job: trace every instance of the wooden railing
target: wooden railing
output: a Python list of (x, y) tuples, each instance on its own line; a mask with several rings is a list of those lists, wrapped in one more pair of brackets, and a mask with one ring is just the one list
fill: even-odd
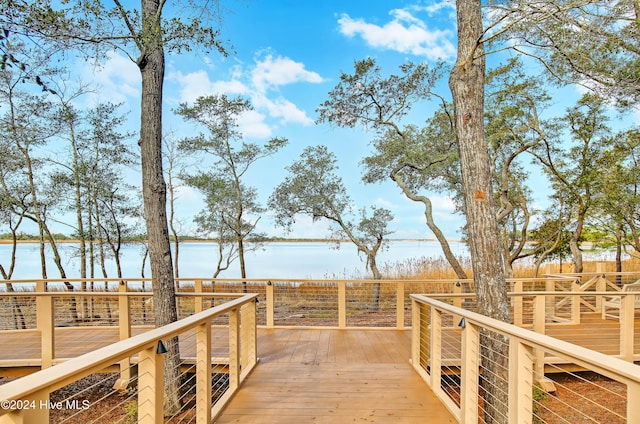
[[(508, 412), (508, 422), (527, 424), (533, 422), (534, 386), (544, 388), (544, 373), (542, 363), (546, 354), (562, 358), (568, 362), (607, 377), (624, 385), (626, 392), (626, 423), (640, 422), (640, 373), (637, 366), (632, 363), (596, 352), (510, 324), (498, 321), (470, 311), (465, 310), (424, 295), (412, 295), (412, 365), (460, 423), (479, 422), (479, 404), (481, 375), (488, 372), (483, 365), (480, 335), (489, 333), (498, 335), (503, 338), (508, 349), (508, 358), (502, 358), (507, 365), (499, 371), (508, 387), (508, 393), (504, 392), (504, 399), (495, 399), (494, 402), (503, 402), (503, 408)], [(448, 348), (457, 343), (460, 357), (456, 362), (460, 377), (455, 396), (444, 388), (448, 378), (442, 370), (446, 367)], [(542, 310), (546, 309), (544, 296), (555, 296), (555, 293), (525, 293), (536, 297), (535, 305)], [(579, 410), (581, 405), (571, 405)], [(513, 296), (526, 295), (521, 293)]]
[[(474, 291), (473, 280), (444, 279), (440, 280), (373, 280), (245, 279), (181, 279), (176, 280), (180, 308), (183, 316), (214, 304), (215, 298), (219, 293), (257, 293), (259, 300), (257, 314), (259, 324), (267, 327), (299, 325), (310, 326), (328, 326), (342, 328), (367, 326), (405, 328), (411, 325), (409, 311), (411, 304), (409, 293), (469, 293)], [(151, 300), (151, 279), (66, 279), (50, 279), (46, 280), (26, 280), (0, 281), (0, 301), (5, 301), (0, 307), (0, 330), (19, 328), (16, 316), (20, 312), (18, 299), (27, 299), (35, 293), (59, 293), (68, 291), (66, 282), (74, 287), (73, 295), (64, 295), (64, 301), (53, 305), (57, 325), (76, 325), (108, 320), (115, 324), (117, 319), (126, 331), (126, 319), (133, 325), (153, 324), (152, 308), (146, 307)], [(570, 289), (574, 277), (555, 276), (538, 278), (516, 279), (508, 281), (510, 291), (533, 291), (548, 290), (547, 286), (556, 287), (558, 291)], [(103, 298), (102, 309), (98, 314), (92, 310), (94, 304), (88, 298), (88, 292), (93, 286), (95, 297)], [(23, 317), (24, 328), (42, 328), (47, 326), (37, 321), (34, 315)], [(12, 285), (14, 292), (2, 291), (3, 283)], [(41, 295), (37, 296), (46, 311), (49, 306)], [(379, 299), (374, 299), (375, 288), (379, 285)]]
[[(229, 294), (257, 293), (259, 300), (257, 314), (259, 324), (270, 328), (280, 325), (328, 326), (341, 328), (365, 326), (405, 328), (411, 324), (407, 312), (410, 307), (409, 293), (433, 292), (462, 293), (470, 288), (471, 281), (455, 280), (339, 280), (277, 279), (180, 279), (176, 280), (179, 309), (191, 310), (210, 306), (220, 293)], [(29, 299), (31, 295), (40, 302), (48, 320), (50, 307), (54, 308), (54, 321), (64, 325), (90, 324), (94, 321), (105, 321), (105, 315), (114, 323), (118, 322), (125, 334), (129, 324), (153, 324), (152, 307), (144, 310), (145, 302), (151, 302), (151, 281), (147, 279), (66, 279), (51, 279), (47, 280), (26, 280), (0, 281), (0, 289), (3, 282), (12, 284), (13, 292), (0, 292), (0, 301), (5, 300), (4, 314), (9, 314), (12, 309), (10, 299)], [(92, 296), (104, 299), (103, 305), (107, 302), (111, 309), (99, 314), (101, 318), (96, 320), (86, 299)], [(47, 324), (34, 316), (26, 318), (27, 328), (49, 328)], [(48, 293), (54, 298), (66, 298), (64, 302), (56, 306), (42, 293)], [(13, 315), (3, 319), (0, 315), (0, 329), (10, 329), (2, 326), (2, 322), (13, 325)], [(375, 285), (380, 285), (379, 298), (373, 299)], [(132, 317), (132, 309), (138, 316), (145, 314), (146, 321)], [(75, 291), (69, 291), (63, 282), (73, 285)], [(96, 291), (81, 291), (93, 285)], [(74, 312), (80, 317), (74, 322)], [(65, 318), (60, 317), (64, 308)]]
[[(135, 297), (140, 305), (153, 298), (151, 292), (136, 292), (120, 291), (116, 293), (99, 291), (93, 292), (61, 291), (34, 292), (22, 291), (9, 293), (0, 293), (0, 300), (9, 298), (17, 300), (26, 299), (26, 302), (17, 302), (24, 305), (19, 312), (23, 314), (35, 314), (30, 320), (35, 322), (34, 329), (39, 331), (41, 341), (40, 364), (41, 368), (46, 368), (70, 358), (59, 358), (56, 352), (56, 328), (65, 328), (91, 325), (93, 327), (118, 327), (118, 340), (126, 340), (132, 336), (133, 316), (140, 313), (134, 309), (131, 299)], [(72, 302), (77, 306), (85, 299), (89, 299), (93, 302), (103, 305), (110, 300), (116, 300), (113, 304), (113, 312), (108, 320), (101, 317), (91, 319), (87, 318), (75, 322), (70, 319), (68, 310)], [(203, 311), (205, 307), (205, 300), (209, 301), (209, 307), (215, 298), (220, 302), (238, 298), (242, 294), (208, 293), (178, 293), (177, 298), (189, 300), (191, 305), (190, 310), (182, 313), (183, 317)], [(138, 326), (151, 328), (155, 320), (150, 306), (147, 318), (141, 322), (136, 322)], [(121, 368), (128, 368), (130, 364), (125, 361), (121, 364)], [(9, 308), (5, 308), (12, 314), (17, 313)], [(38, 358), (23, 358), (32, 361)], [(27, 305), (35, 300), (35, 304)], [(252, 295), (257, 298), (257, 294)]]
[[(544, 380), (544, 361), (553, 355), (623, 382), (634, 400), (639, 389), (627, 374), (631, 370), (602, 372), (604, 358), (616, 365), (620, 360), (609, 356), (588, 354), (580, 347), (577, 352), (567, 348), (566, 343), (543, 336), (549, 327), (580, 323), (584, 312), (598, 312), (599, 298), (620, 296), (620, 357), (629, 362), (640, 359), (634, 352), (634, 293), (622, 293), (617, 283), (637, 281), (639, 274), (596, 273), (591, 275), (554, 275), (536, 279), (514, 279), (509, 282), (513, 323), (538, 333), (541, 339), (513, 330), (512, 326), (493, 328), (494, 322), (484, 322), (472, 311), (474, 307), (473, 283), (469, 280), (296, 280), (180, 279), (175, 283), (179, 289), (177, 296), (182, 316), (191, 315), (188, 320), (199, 319), (206, 310), (208, 323), (214, 322), (229, 308), (246, 297), (245, 291), (259, 303), (251, 302), (253, 335), (239, 346), (255, 346), (255, 326), (259, 324), (268, 327), (283, 325), (319, 325), (343, 328), (352, 326), (413, 327), (413, 365), (433, 383), (438, 378), (437, 361), (438, 334), (433, 329), (440, 313), (439, 328), (454, 327), (463, 318), (474, 326), (504, 334), (517, 346), (516, 361), (532, 361), (530, 372), (540, 381)], [(155, 334), (155, 330), (130, 338), (133, 326), (153, 323), (152, 293), (139, 290), (151, 288), (147, 280), (96, 280), (69, 280), (77, 289), (94, 284), (101, 288), (93, 292), (64, 291), (61, 280), (32, 280), (12, 281), (15, 292), (0, 292), (0, 301), (5, 301), (0, 313), (15, 313), (10, 306), (23, 299), (24, 313), (34, 314), (25, 319), (26, 327), (41, 331), (43, 369), (61, 361), (56, 356), (55, 329), (62, 325), (104, 325), (117, 326), (121, 342), (115, 345), (124, 350), (121, 355), (109, 356), (103, 348), (91, 353), (91, 359), (98, 353), (107, 355), (104, 361), (91, 367), (91, 371), (110, 363), (120, 363), (121, 385), (128, 384), (134, 354), (156, 363), (162, 358), (151, 357), (152, 344), (165, 336), (134, 342), (141, 337)], [(52, 382), (46, 389), (38, 384), (28, 393), (18, 393), (25, 399), (35, 399), (72, 380), (55, 373), (43, 375)], [(0, 422), (32, 422), (30, 412), (22, 410), (0, 415)], [(372, 307), (371, 298), (375, 284), (381, 284), (380, 295), (376, 308)], [(69, 305), (75, 302), (80, 318), (77, 322), (70, 322)], [(108, 307), (108, 314), (90, 312), (99, 305)], [(472, 363), (467, 357), (456, 359), (456, 366)], [(255, 363), (255, 352), (241, 355), (248, 356), (247, 365)], [(231, 335), (236, 325), (230, 324), (230, 340), (236, 340), (243, 335)], [(436, 292), (431, 298), (410, 294)], [(80, 365), (83, 370), (89, 359), (83, 354)], [(14, 386), (0, 385), (0, 395)], [(446, 325), (442, 325), (442, 311), (448, 314)], [(515, 399), (515, 408), (523, 408), (521, 399)], [(475, 343), (474, 339), (465, 339), (464, 346)], [(584, 360), (587, 356), (598, 359), (593, 363)], [(75, 359), (50, 368), (58, 370), (64, 365)], [(447, 298), (447, 304), (436, 299), (439, 295), (441, 299)], [(236, 375), (244, 376), (245, 366)], [(72, 378), (88, 374), (81, 371)], [(85, 299), (96, 299), (93, 305)], [(125, 343), (133, 339), (135, 346)]]
[[(405, 328), (411, 325), (408, 311), (411, 305), (410, 293), (438, 293), (461, 294), (474, 292), (473, 282), (469, 280), (383, 280), (233, 279), (176, 279), (179, 314), (185, 316), (215, 304), (216, 298), (233, 293), (240, 295), (246, 292), (258, 294), (259, 302), (257, 312), (258, 323), (269, 328), (284, 325), (327, 326), (342, 328), (365, 326)], [(104, 323), (119, 324), (125, 334), (129, 325), (153, 324), (151, 285), (150, 279), (95, 279), (91, 280), (69, 279), (51, 279), (47, 280), (26, 280), (0, 281), (0, 330), (27, 328), (51, 328), (47, 323), (49, 309), (53, 308), (54, 326)], [(593, 293), (608, 291), (616, 295), (620, 290), (620, 284), (640, 280), (640, 273), (609, 273), (600, 272), (589, 274), (569, 274), (549, 275), (539, 278), (521, 278), (507, 280), (509, 292), (556, 291), (554, 300), (548, 297), (549, 304), (547, 312), (553, 321), (579, 323), (581, 312), (601, 312), (602, 294)], [(44, 312), (38, 318), (28, 303), (24, 312), (20, 309), (20, 301), (39, 302), (38, 309)], [(515, 320), (522, 316), (522, 302), (516, 299), (513, 303)], [(93, 298), (102, 298), (101, 311), (95, 312)], [(45, 299), (44, 292), (55, 294), (58, 303)], [(72, 294), (57, 295), (68, 291), (67, 287), (63, 282), (74, 286)], [(380, 286), (378, 300), (373, 297), (376, 285)], [(10, 283), (14, 292), (3, 291), (3, 283), (6, 288)], [(462, 306), (462, 299), (454, 299), (454, 306)], [(577, 298), (571, 293), (585, 293)], [(15, 318), (22, 313), (20, 320)]]
[[(138, 423), (163, 423), (164, 388), (165, 384), (163, 370), (164, 357), (159, 345), (163, 340), (167, 340), (190, 331), (195, 331), (196, 355), (196, 422), (210, 423), (237, 390), (242, 382), (257, 363), (255, 306), (256, 294), (247, 294), (223, 304), (203, 311), (173, 323), (121, 341), (0, 386), (0, 400), (2, 404), (0, 411), (0, 423), (49, 423), (50, 397), (51, 392), (91, 374), (97, 373), (117, 362), (135, 360), (137, 364), (138, 384), (137, 393)], [(212, 323), (216, 318), (228, 313), (228, 368), (229, 382), (227, 391), (212, 404), (212, 387), (211, 383), (212, 367)], [(43, 299), (51, 299), (51, 296), (38, 296)]]

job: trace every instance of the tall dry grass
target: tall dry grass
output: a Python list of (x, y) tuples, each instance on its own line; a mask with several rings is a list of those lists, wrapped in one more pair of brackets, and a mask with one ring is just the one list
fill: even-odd
[[(457, 276), (447, 261), (441, 257), (422, 257), (391, 263), (385, 263), (381, 270), (386, 279), (422, 279), (426, 280), (449, 279), (456, 279)], [(533, 261), (525, 261), (517, 262), (513, 268), (514, 278), (533, 278), (535, 274), (535, 266)], [(583, 263), (583, 273), (596, 273), (598, 263), (604, 263), (604, 272), (616, 272), (616, 266), (615, 261), (595, 260), (590, 260)], [(574, 272), (574, 262), (552, 262), (550, 268), (551, 272), (570, 273)], [(622, 261), (622, 272), (640, 272), (640, 258), (631, 258)], [(471, 260), (463, 257), (461, 264), (464, 270), (471, 279), (472, 276), (472, 267)], [(545, 272), (542, 267), (540, 272)]]

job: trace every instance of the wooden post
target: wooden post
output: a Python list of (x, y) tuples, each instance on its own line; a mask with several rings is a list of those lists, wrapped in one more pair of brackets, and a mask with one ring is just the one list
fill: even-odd
[[(571, 301), (571, 320), (573, 325), (579, 325), (581, 321), (581, 315), (580, 311), (581, 297), (580, 295), (573, 295)], [(580, 285), (578, 280), (574, 280), (571, 284), (571, 292), (576, 293), (580, 292)]]
[(634, 362), (634, 325), (635, 303), (636, 295), (632, 292), (627, 292), (627, 294), (621, 295), (620, 314), (619, 325), (620, 323), (620, 355), (623, 360)]
[[(128, 295), (118, 295), (119, 327), (119, 340), (125, 340), (131, 337), (130, 304), (130, 299)], [(120, 376), (114, 385), (114, 390), (125, 392), (131, 384), (133, 380), (133, 371), (131, 361), (129, 357), (123, 359), (119, 362)], [(121, 280), (118, 289), (119, 293), (127, 293), (128, 289), (127, 281)]]
[(247, 372), (253, 368), (257, 361), (257, 337), (256, 314), (256, 302), (250, 302), (242, 306), (241, 311), (241, 329), (242, 335), (240, 343), (241, 351), (240, 359), (241, 359), (241, 375), (243, 379)]
[(421, 353), (422, 349), (421, 338), (421, 328), (422, 330), (421, 316), (422, 304), (418, 302), (412, 298), (411, 300), (412, 310), (412, 326), (411, 330), (412, 334), (411, 351), (411, 361), (414, 368), (421, 368)]
[(338, 281), (338, 327), (342, 329), (346, 328), (346, 281)]
[(396, 284), (396, 329), (404, 329), (405, 325), (404, 323), (405, 317), (404, 301), (405, 293), (405, 285), (403, 281), (397, 281)]
[[(545, 369), (544, 351), (540, 349), (534, 349), (533, 352), (534, 358), (533, 379), (540, 388), (548, 392), (552, 392), (555, 391), (555, 386), (551, 380), (546, 379), (544, 371)], [(546, 334), (546, 317), (545, 312), (546, 306), (545, 295), (538, 295), (534, 297), (534, 308), (533, 331), (542, 334)]]
[[(203, 296), (197, 296), (194, 300), (194, 313), (202, 312), (204, 309), (204, 300)], [(203, 281), (201, 280), (195, 280), (194, 285), (194, 291), (196, 294), (200, 294), (204, 293), (203, 286)]]
[[(513, 319), (514, 325), (521, 326), (523, 325), (523, 296), (519, 295), (517, 296), (512, 296), (512, 301), (514, 313)], [(515, 282), (513, 290), (515, 293), (519, 293), (523, 292), (523, 282), (520, 280)]]
[(480, 346), (478, 326), (470, 323), (466, 323), (462, 331), (461, 358), (461, 402), (460, 409), (461, 417), (460, 422), (465, 423), (478, 423), (478, 390)]
[(163, 423), (164, 419), (164, 354), (157, 354), (157, 344), (156, 343), (139, 353), (138, 402), (138, 424), (158, 424)]
[(628, 423), (640, 423), (640, 383), (631, 381), (627, 382), (627, 398), (626, 421)]
[[(606, 270), (606, 262), (596, 262), (596, 273), (600, 274), (596, 282), (596, 291), (601, 292), (606, 291), (607, 283), (606, 279), (604, 277)], [(603, 297), (599, 294), (596, 298), (596, 308), (595, 312), (601, 313), (602, 309)]]
[(430, 352), (430, 386), (434, 393), (441, 398), (446, 395), (441, 388), (442, 346), (442, 313), (431, 306), (430, 310), (431, 314), (430, 319), (431, 326), (430, 331), (430, 344), (429, 348)]
[(511, 339), (509, 345), (509, 397), (508, 401), (509, 411), (509, 418), (508, 422), (513, 423), (532, 424), (532, 413), (533, 367), (534, 360), (532, 349), (519, 341)]
[(546, 310), (543, 314), (543, 317), (546, 313), (549, 317), (556, 317), (556, 298), (553, 294), (556, 290), (556, 282), (552, 279), (546, 279), (545, 284), (545, 291), (549, 293), (547, 296), (544, 296), (545, 302), (545, 306)]
[[(41, 369), (52, 367), (55, 356), (55, 338), (54, 315), (54, 307), (52, 293), (45, 295), (36, 296), (36, 326), (41, 336)], [(47, 293), (47, 283), (43, 280), (36, 281), (36, 292)]]
[(229, 311), (229, 391), (232, 393), (238, 389), (240, 382), (240, 333), (240, 318), (238, 308)]
[[(533, 331), (541, 334), (545, 334), (545, 315), (546, 303), (545, 296), (541, 295), (534, 296), (534, 306), (533, 311), (534, 315), (533, 320)], [(535, 348), (534, 353), (535, 358), (534, 365), (534, 380), (538, 382), (544, 379), (544, 351)]]
[(212, 399), (211, 376), (212, 370), (211, 361), (211, 323), (208, 321), (197, 327), (196, 332), (196, 424), (210, 424), (212, 419), (211, 414), (211, 403)]
[[(463, 293), (463, 289), (462, 285), (458, 280), (454, 285), (452, 290), (454, 294), (461, 294)], [(462, 308), (463, 304), (463, 298), (461, 297), (454, 297), (452, 302), (453, 306), (460, 308)], [(452, 315), (452, 320), (455, 326), (455, 324), (460, 321), (460, 316), (456, 315)]]
[(266, 324), (267, 328), (274, 328), (274, 287), (272, 282), (268, 281), (266, 285)]
[(49, 393), (45, 391), (40, 391), (30, 395), (24, 399), (17, 399), (24, 407), (21, 409), (12, 411), (2, 415), (0, 415), (0, 424), (47, 424), (50, 422), (49, 413)]

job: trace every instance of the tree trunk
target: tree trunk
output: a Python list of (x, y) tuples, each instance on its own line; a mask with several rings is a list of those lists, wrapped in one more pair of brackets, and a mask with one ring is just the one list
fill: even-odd
[[(161, 32), (158, 10), (160, 6), (158, 0), (142, 0), (142, 18), (144, 49), (138, 63), (142, 78), (140, 147), (141, 151), (142, 182), (145, 218), (146, 222), (154, 304), (155, 322), (157, 327), (166, 325), (177, 320), (177, 311), (166, 207), (166, 189), (162, 166), (162, 101), (165, 60), (161, 37)], [(177, 337), (166, 342), (168, 352), (165, 361), (165, 413), (173, 413), (180, 409), (179, 386), (179, 353)]]
[[(169, 217), (168, 224), (174, 239), (174, 273), (176, 279), (180, 277), (179, 268), (179, 249), (180, 245), (179, 236), (174, 224), (175, 216), (175, 191), (172, 180), (171, 173), (169, 173)], [(180, 284), (177, 281), (176, 284)]]
[[(376, 257), (378, 249), (381, 243), (381, 240), (374, 249), (367, 252), (367, 262), (375, 280), (382, 280), (382, 275), (377, 266)], [(370, 307), (371, 311), (379, 311), (379, 306), (381, 291), (381, 283), (374, 283), (372, 290), (372, 297)]]
[[(459, 151), (471, 257), (479, 312), (487, 316), (509, 322), (509, 310), (497, 220), (492, 192), (488, 150), (485, 138), (484, 123), (484, 87), (485, 65), (483, 46), (477, 42), (483, 35), (481, 2), (474, 0), (457, 0), (458, 37), (458, 54), (456, 63), (451, 73), (449, 82), (454, 104), (456, 137)], [(485, 423), (508, 422), (507, 406), (508, 384), (503, 371), (506, 367), (508, 356), (508, 343), (499, 335), (482, 332), (481, 343), (483, 373), (482, 384), (485, 394)]]
[(394, 172), (392, 172), (391, 177), (402, 190), (406, 197), (413, 201), (422, 203), (425, 207), (424, 214), (428, 228), (433, 232), (440, 245), (446, 259), (453, 269), (458, 279), (468, 279), (468, 277), (462, 266), (453, 253), (447, 239), (435, 222), (433, 218), (433, 213), (432, 202), (428, 197), (418, 195), (411, 191), (402, 178)]
[[(73, 165), (72, 169), (73, 173), (74, 191), (74, 203), (76, 214), (77, 228), (79, 244), (80, 276), (83, 280), (81, 284), (81, 291), (87, 291), (87, 284), (85, 279), (87, 278), (87, 263), (86, 236), (84, 227), (84, 223), (82, 197), (81, 169), (75, 132), (75, 125), (73, 113), (65, 103), (64, 105), (66, 118), (69, 129), (69, 134), (71, 142), (72, 155)], [(87, 297), (83, 297), (81, 301), (82, 318), (88, 318), (88, 302)]]
[(582, 205), (581, 204), (577, 219), (576, 228), (573, 233), (569, 243), (570, 250), (574, 259), (574, 273), (583, 273), (583, 257), (579, 245), (580, 238), (582, 234), (584, 223), (585, 217), (585, 213)]
[(246, 267), (244, 251), (244, 244), (242, 236), (239, 236), (238, 241), (238, 253), (241, 275), (243, 288), (243, 292), (246, 293), (248, 292), (246, 277)]

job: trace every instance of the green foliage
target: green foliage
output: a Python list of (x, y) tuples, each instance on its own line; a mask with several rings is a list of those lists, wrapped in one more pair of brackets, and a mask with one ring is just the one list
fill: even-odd
[(538, 417), (546, 400), (550, 396), (547, 392), (535, 385), (532, 388), (532, 406), (533, 422), (538, 424), (542, 424), (544, 421)]
[(341, 239), (348, 238), (363, 253), (367, 256), (367, 264), (376, 278), (381, 278), (375, 262), (378, 250), (383, 247), (387, 235), (392, 234), (387, 225), (393, 218), (391, 212), (383, 208), (371, 207), (370, 216), (365, 208), (360, 210), (360, 220), (354, 223), (351, 207), (352, 202), (338, 174), (335, 155), (323, 145), (306, 147), (299, 159), (287, 167), (289, 173), (283, 182), (276, 187), (268, 202), (269, 208), (274, 212), (277, 223), (287, 229), (291, 228), (299, 214), (310, 216), (314, 221), (325, 220), (332, 224), (334, 232), (333, 239)]
[[(255, 188), (246, 185), (243, 180), (246, 173), (256, 161), (273, 155), (289, 142), (285, 138), (273, 138), (262, 145), (242, 141), (242, 133), (238, 130), (237, 118), (253, 108), (249, 101), (240, 97), (230, 98), (225, 95), (200, 96), (192, 105), (183, 102), (175, 112), (187, 121), (205, 128), (207, 132), (180, 141), (178, 148), (185, 152), (205, 155), (215, 160), (209, 169), (183, 177), (187, 184), (197, 189), (204, 194), (206, 206), (194, 219), (200, 231), (208, 236), (213, 236), (218, 242), (218, 265), (216, 273), (227, 267), (236, 257), (240, 259), (241, 275), (245, 276), (244, 261), (244, 240), (258, 241), (266, 237), (262, 234), (257, 234), (255, 230), (258, 220), (265, 209), (258, 203), (258, 194)], [(259, 244), (254, 244), (253, 249), (259, 248)]]
[[(493, 10), (494, 22), (501, 23), (506, 18), (511, 23), (508, 31), (498, 31), (496, 41), (508, 46), (540, 61), (551, 80), (560, 84), (579, 84), (605, 98), (616, 100), (621, 108), (637, 105), (640, 100), (640, 25), (638, 21), (638, 1), (582, 0), (567, 2), (550, 2), (543, 8), (538, 3), (526, 1), (509, 2), (506, 6), (500, 3)], [(548, 12), (553, 7), (553, 13)]]
[(129, 423), (133, 423), (137, 422), (138, 408), (138, 404), (136, 400), (129, 400), (125, 405), (125, 416), (124, 418), (125, 422)]

